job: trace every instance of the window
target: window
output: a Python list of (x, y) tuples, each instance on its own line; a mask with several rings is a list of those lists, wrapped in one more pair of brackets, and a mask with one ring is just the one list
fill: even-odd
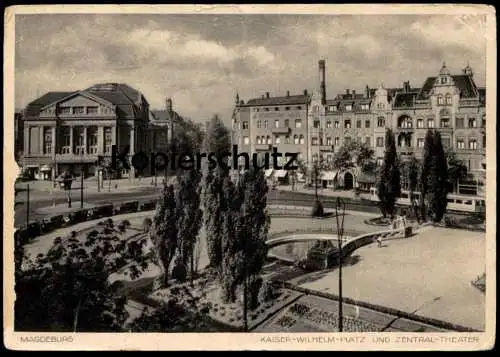
[(279, 111), (279, 107), (275, 107), (275, 109), (274, 107), (275, 111)]
[(377, 166), (379, 166), (379, 167), (383, 165), (384, 159), (382, 158), (377, 158)]
[(72, 114), (71, 113), (71, 108), (69, 107), (63, 107), (59, 108), (59, 114), (66, 115)]
[(280, 144), (280, 136), (275, 136), (275, 144)]
[(376, 146), (379, 147), (383, 147), (384, 138), (382, 137), (377, 137), (376, 142)]
[(476, 124), (476, 120), (475, 118), (471, 118), (469, 119), (468, 120), (468, 127), (471, 128), (476, 128), (477, 122)]
[(424, 128), (424, 120), (422, 119), (417, 119), (417, 128)]
[(369, 111), (369, 104), (361, 104), (361, 110), (364, 111)]
[(362, 123), (361, 120), (357, 120), (356, 125), (357, 128), (361, 128), (362, 127)]
[(269, 108), (265, 108), (265, 111), (269, 111)]
[(87, 114), (97, 114), (98, 112), (98, 107), (87, 107)]
[(439, 95), (438, 98), (438, 105), (444, 105), (444, 99), (442, 95)]
[(371, 146), (371, 137), (367, 136), (366, 138), (365, 136), (365, 143), (367, 146)]
[(287, 128), (289, 128), (289, 119), (286, 119), (284, 122), (284, 126)]
[(286, 107), (285, 109), (286, 111), (290, 110), (290, 107)]
[(486, 135), (483, 135), (483, 148), (486, 148)]
[(464, 118), (456, 118), (456, 128), (464, 128)]
[(370, 128), (370, 120), (365, 120), (365, 128)]
[(332, 143), (332, 138), (331, 137), (327, 137), (326, 140), (326, 145), (332, 145), (333, 141)]
[(81, 127), (76, 130), (77, 134), (76, 139), (76, 155), (83, 155), (85, 151), (85, 134), (84, 129), (85, 128)]
[(450, 147), (451, 142), (449, 137), (443, 137), (442, 139), (442, 143), (444, 148), (447, 149)]
[(297, 135), (294, 135), (294, 144), (297, 144), (295, 145), (299, 144), (299, 139)]
[(403, 117), (398, 120), (400, 129), (401, 128), (412, 128), (412, 119), (409, 117), (405, 117), (407, 116)]
[(249, 143), (249, 138), (248, 136), (244, 136), (243, 139), (244, 145), (248, 145)]
[(346, 146), (351, 144), (351, 138), (349, 137), (345, 137), (344, 142), (344, 143)]
[(313, 108), (313, 112), (318, 112), (319, 110), (319, 106), (318, 105), (314, 105)]
[(296, 108), (297, 110), (301, 110), (303, 108), (301, 106), (297, 106)]
[(318, 154), (316, 153), (312, 155), (312, 158), (313, 162), (317, 162), (318, 160)]
[(457, 149), (465, 149), (465, 142), (463, 138), (458, 138), (457, 141)]
[(262, 137), (258, 136), (257, 135), (256, 140), (257, 145), (259, 145), (263, 142), (261, 142), (261, 138)]
[(451, 105), (452, 103), (452, 96), (449, 94), (447, 94), (446, 97), (446, 105)]
[(295, 128), (301, 128), (302, 124), (301, 119), (296, 119), (295, 122)]
[(258, 120), (257, 123), (257, 128), (261, 128), (262, 124), (261, 120)]
[(335, 128), (339, 128), (340, 126), (339, 121), (335, 121)]
[(268, 128), (268, 120), (264, 120), (264, 128)]
[(96, 155), (98, 152), (98, 132), (96, 127), (89, 127), (87, 133), (88, 138), (87, 139), (88, 153), (92, 155)]
[(318, 120), (314, 120), (313, 124), (314, 128), (319, 128), (320, 126), (320, 121)]
[(377, 105), (378, 109), (384, 109), (385, 108), (385, 104), (383, 103), (378, 103)]
[(331, 106), (328, 107), (328, 111), (332, 112), (336, 111), (336, 106), (331, 105)]
[(317, 137), (313, 137), (312, 140), (312, 144), (313, 146), (317, 146), (318, 144), (318, 139)]
[(327, 154), (326, 158), (326, 162), (329, 163), (333, 163), (333, 155), (329, 154)]
[(242, 126), (243, 126), (243, 130), (249, 129), (248, 128), (248, 121), (243, 121)]
[(51, 154), (52, 152), (52, 128), (45, 128), (43, 129), (44, 141), (44, 154)]
[(286, 135), (285, 138), (285, 144), (290, 144), (290, 139), (289, 135)]
[(335, 146), (339, 146), (340, 140), (340, 138), (339, 137), (335, 137), (334, 144)]
[(447, 77), (441, 77), (441, 84), (446, 84), (447, 82)]
[(304, 144), (304, 136), (302, 135), (300, 135), (300, 144)]
[(379, 117), (377, 120), (377, 126), (380, 127), (385, 127), (385, 118), (383, 117)]
[(61, 154), (68, 154), (72, 151), (71, 149), (71, 145), (70, 128), (66, 126), (62, 127), (61, 128), (61, 135), (62, 139), (61, 148)]
[(275, 128), (279, 128), (279, 120), (275, 120)]
[(111, 153), (112, 139), (112, 128), (110, 127), (105, 127), (104, 130), (104, 151), (106, 154), (110, 154)]
[(418, 138), (417, 141), (417, 147), (419, 148), (423, 148), (424, 146), (424, 139), (422, 138)]
[(441, 118), (440, 122), (441, 128), (449, 128), (450, 126), (450, 122), (448, 118)]
[(428, 124), (428, 128), (434, 128), (435, 126), (434, 119), (428, 119), (427, 124)]
[(267, 136), (267, 142), (268, 146), (270, 144), (272, 144), (272, 140), (270, 136)]
[(345, 111), (350, 112), (348, 111), (352, 111), (352, 105), (350, 104), (345, 106)]
[(75, 115), (84, 114), (84, 107), (73, 107), (73, 114)]
[(469, 149), (473, 150), (477, 149), (477, 140), (475, 139), (470, 139), (469, 142)]
[(332, 126), (332, 124), (330, 120), (328, 120), (326, 124), (327, 129), (328, 128), (331, 128)]
[(482, 128), (485, 128), (486, 126), (486, 119), (484, 116), (482, 119)]
[(345, 128), (351, 128), (351, 120), (345, 120)]

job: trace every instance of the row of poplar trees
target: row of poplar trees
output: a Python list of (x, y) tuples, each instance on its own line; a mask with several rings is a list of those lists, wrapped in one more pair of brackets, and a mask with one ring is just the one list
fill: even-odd
[[(215, 167), (208, 167), (209, 162), (204, 160), (200, 172), (194, 169), (178, 173), (176, 185), (166, 185), (154, 218), (151, 234), (158, 260), (162, 263), (165, 274), (163, 285), (168, 285), (169, 272), (172, 264), (171, 275), (178, 280), (184, 280), (195, 275), (195, 250), (199, 243), (200, 231), (204, 226), (210, 268), (216, 275), (220, 283), (223, 299), (227, 302), (236, 302), (238, 290), (246, 281), (250, 307), (256, 306), (262, 281), (260, 275), (267, 254), (266, 243), (270, 222), (266, 209), (268, 188), (263, 171), (251, 168), (241, 173), (239, 179), (233, 182), (228, 168), (223, 166), (232, 165), (226, 158), (225, 165), (219, 164)], [(217, 115), (208, 124), (203, 143), (203, 151), (207, 153), (215, 153), (217, 157), (223, 157), (223, 153), (230, 152), (231, 146), (230, 132)], [(183, 152), (189, 152), (189, 148), (184, 147)]]
[[(447, 201), (447, 194), (449, 190), (448, 165), (440, 134), (437, 130), (428, 130), (425, 138), (423, 159), (420, 164), (413, 155), (406, 164), (407, 168), (406, 172), (409, 185), (409, 193), (413, 209), (419, 221), (429, 218), (436, 222), (441, 221), (446, 211)], [(381, 210), (384, 217), (395, 215), (397, 198), (401, 196), (401, 169), (402, 165), (396, 153), (396, 143), (394, 134), (391, 129), (387, 129), (385, 137), (385, 150), (384, 161), (379, 173), (377, 187)], [(420, 192), (420, 206), (416, 207), (415, 192)]]

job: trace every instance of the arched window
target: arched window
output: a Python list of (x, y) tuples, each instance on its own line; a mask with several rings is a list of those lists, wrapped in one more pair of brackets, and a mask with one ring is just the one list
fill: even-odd
[(326, 124), (327, 128), (331, 128), (332, 127), (332, 123), (329, 119), (327, 122), (327, 126)]
[(290, 143), (290, 139), (289, 135), (286, 135), (285, 138), (285, 144), (289, 144)]
[(316, 153), (312, 155), (312, 158), (313, 162), (317, 162), (318, 160), (318, 154)]
[(272, 144), (272, 141), (270, 136), (267, 136), (267, 144)]
[(258, 120), (257, 123), (257, 128), (261, 128), (262, 122), (261, 124), (261, 120)]
[(439, 95), (438, 98), (438, 105), (444, 105), (444, 99), (442, 95)]
[(405, 115), (403, 116), (401, 116), (398, 120), (398, 127), (401, 128), (412, 128), (412, 119), (409, 117)]
[(268, 128), (268, 120), (265, 120), (264, 123), (264, 128)]
[(297, 135), (294, 135), (294, 144), (299, 144), (299, 139)]
[(299, 143), (302, 144), (304, 144), (304, 136), (302, 135), (300, 135)]
[(440, 112), (440, 127), (443, 128), (449, 128), (450, 126), (450, 114), (448, 110), (446, 109), (442, 109)]
[(451, 105), (452, 103), (452, 96), (449, 94), (447, 94), (446, 97), (446, 105)]
[(256, 142), (258, 145), (261, 144), (261, 140), (260, 136), (257, 136), (256, 141)]

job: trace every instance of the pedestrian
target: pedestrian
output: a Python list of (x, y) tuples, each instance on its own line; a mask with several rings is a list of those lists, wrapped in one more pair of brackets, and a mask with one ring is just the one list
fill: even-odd
[(377, 236), (376, 240), (378, 245), (378, 248), (381, 248), (382, 246), (382, 241), (380, 236)]

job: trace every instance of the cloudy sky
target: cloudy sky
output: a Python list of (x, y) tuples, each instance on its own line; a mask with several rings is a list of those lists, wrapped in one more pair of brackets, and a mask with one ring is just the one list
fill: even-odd
[(140, 90), (147, 98), (152, 108), (164, 109), (165, 97), (172, 96), (175, 109), (181, 114), (198, 121), (205, 121), (217, 112), (228, 122), (236, 90), (244, 100), (260, 96), (267, 91), (274, 95), (283, 95), (288, 91), (296, 93), (317, 88), (319, 59), (325, 59), (327, 70), (327, 96), (332, 97), (348, 88), (360, 91), (368, 84), (371, 88), (382, 83), (387, 87), (401, 86), (408, 79), (413, 87), (420, 87), (426, 76), (436, 75), (444, 60), (452, 72), (459, 72), (469, 62), (475, 72), (477, 85), (485, 86), (485, 58), (486, 46), (484, 17), (401, 15), (322, 16), (318, 15), (146, 15), (61, 15), (17, 15), (15, 30), (16, 49), (15, 58), (15, 106), (21, 108), (45, 92), (79, 90), (98, 82), (124, 82)]

